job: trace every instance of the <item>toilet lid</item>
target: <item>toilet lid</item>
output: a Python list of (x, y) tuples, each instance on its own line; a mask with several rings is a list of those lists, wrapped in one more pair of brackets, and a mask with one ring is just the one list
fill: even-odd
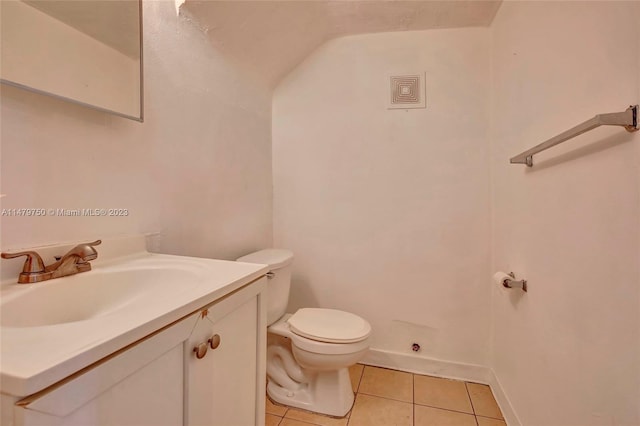
[(291, 331), (300, 336), (323, 342), (336, 343), (351, 343), (361, 341), (368, 337), (371, 332), (371, 326), (366, 320), (354, 314), (338, 310), (313, 308), (303, 308), (294, 313), (288, 320)]

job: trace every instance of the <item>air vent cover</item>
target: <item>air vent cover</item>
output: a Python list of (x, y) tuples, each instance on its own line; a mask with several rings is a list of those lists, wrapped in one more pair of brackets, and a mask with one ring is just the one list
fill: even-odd
[(390, 76), (390, 97), (388, 107), (390, 109), (426, 108), (425, 95), (425, 81), (424, 74), (416, 73), (417, 74), (397, 75)]

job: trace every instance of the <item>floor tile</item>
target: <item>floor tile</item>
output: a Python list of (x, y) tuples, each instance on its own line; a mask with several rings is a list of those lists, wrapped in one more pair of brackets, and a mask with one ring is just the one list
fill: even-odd
[(282, 418), (274, 415), (268, 414), (266, 414), (265, 419), (265, 426), (278, 426)]
[(349, 368), (349, 372), (352, 386), (354, 392), (358, 392), (358, 387), (360, 383), (361, 377), (364, 369), (364, 365), (360, 364), (355, 364)]
[(267, 398), (266, 409), (265, 426), (507, 426), (489, 386), (480, 384), (407, 373), (393, 370), (356, 364), (349, 369), (351, 383), (356, 396), (354, 407), (346, 417), (341, 419), (287, 407), (273, 402)]
[(502, 420), (478, 416), (476, 416), (478, 426), (506, 426), (506, 423)]
[(287, 412), (285, 418), (297, 420), (302, 421), (316, 425), (323, 426), (346, 426), (349, 418), (335, 418), (324, 415), (309, 412), (293, 408), (290, 408)]
[(362, 394), (358, 394), (349, 421), (349, 426), (413, 426), (413, 405), (410, 403), (403, 402)]
[(427, 376), (415, 375), (414, 380), (414, 389), (415, 403), (433, 407), (458, 411), (473, 414), (472, 406), (464, 382)]
[(267, 395), (266, 400), (266, 413), (281, 417), (284, 416), (287, 411), (287, 407), (282, 406), (274, 404), (269, 398)]
[(467, 383), (467, 385), (473, 406), (474, 411), (476, 415), (501, 419), (503, 418), (502, 414), (496, 402), (489, 386), (475, 383)]
[(415, 421), (414, 426), (476, 426), (475, 416), (468, 414), (419, 405), (415, 405)]
[(409, 402), (413, 402), (413, 375), (409, 373), (374, 367), (365, 366), (358, 392), (370, 395), (379, 396), (396, 400)]

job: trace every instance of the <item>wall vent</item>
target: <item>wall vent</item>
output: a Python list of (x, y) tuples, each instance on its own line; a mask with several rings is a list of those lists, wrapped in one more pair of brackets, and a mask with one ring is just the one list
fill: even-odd
[(388, 107), (390, 109), (426, 108), (425, 95), (425, 81), (424, 74), (407, 74), (409, 75), (390, 76), (390, 95)]

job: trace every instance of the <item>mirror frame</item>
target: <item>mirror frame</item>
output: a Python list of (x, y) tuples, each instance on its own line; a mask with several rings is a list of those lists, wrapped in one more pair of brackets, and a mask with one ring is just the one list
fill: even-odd
[(143, 38), (143, 9), (142, 0), (138, 0), (139, 26), (139, 40), (140, 62), (140, 107), (139, 116), (134, 116), (94, 105), (71, 98), (61, 95), (4, 79), (0, 77), (0, 83), (32, 92), (51, 97), (95, 110), (104, 112), (143, 123), (144, 121), (144, 83)]

